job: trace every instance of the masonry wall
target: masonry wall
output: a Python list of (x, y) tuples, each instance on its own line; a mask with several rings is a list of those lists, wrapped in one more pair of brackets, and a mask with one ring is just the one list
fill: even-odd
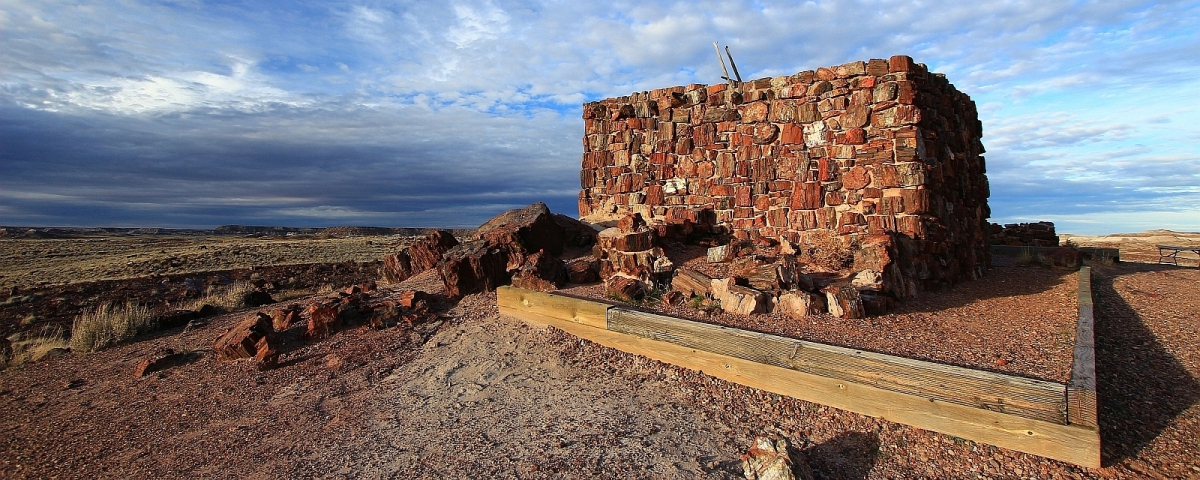
[(654, 222), (701, 225), (742, 238), (764, 236), (803, 245), (820, 234), (832, 234), (849, 246), (886, 236), (893, 294), (901, 296), (980, 275), (988, 262), (988, 182), (985, 174), (981, 129), (974, 103), (939, 74), (931, 73), (905, 55), (885, 60), (869, 60), (733, 85), (693, 85), (660, 89), (584, 104), (585, 130), (579, 208), (582, 218), (598, 223), (635, 211)]

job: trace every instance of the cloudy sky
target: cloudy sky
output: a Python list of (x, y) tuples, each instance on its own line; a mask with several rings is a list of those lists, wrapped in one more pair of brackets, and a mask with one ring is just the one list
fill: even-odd
[(1159, 228), (1200, 231), (1200, 2), (1112, 0), (1084, 1), (677, 2), (373, 1), (113, 1), (0, 0), (0, 225), (210, 227), (223, 224), (291, 225), (474, 226), (505, 209), (543, 200), (556, 212), (576, 214), (583, 102), (666, 86), (721, 81), (711, 42), (729, 43), (745, 79), (779, 75), (852, 61), (906, 54), (940, 72), (977, 102), (983, 123), (994, 222), (1054, 220), (1062, 233), (1108, 233)]

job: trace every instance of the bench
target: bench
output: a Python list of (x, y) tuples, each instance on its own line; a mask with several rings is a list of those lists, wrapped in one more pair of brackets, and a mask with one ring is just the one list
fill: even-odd
[(1179, 265), (1178, 260), (1178, 254), (1182, 252), (1192, 252), (1200, 255), (1200, 247), (1186, 247), (1162, 245), (1157, 245), (1160, 257), (1158, 263), (1160, 264), (1171, 263), (1169, 264)]

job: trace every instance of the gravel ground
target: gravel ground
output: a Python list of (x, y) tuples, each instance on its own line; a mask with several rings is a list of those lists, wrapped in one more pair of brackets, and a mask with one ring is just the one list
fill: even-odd
[[(640, 309), (700, 321), (840, 346), (1059, 382), (1069, 381), (1074, 343), (1074, 331), (1077, 315), (1078, 272), (1035, 267), (997, 266), (983, 280), (961, 283), (948, 291), (924, 294), (916, 299), (898, 303), (894, 313), (861, 319), (839, 319), (826, 314), (800, 319), (781, 314), (759, 314), (746, 316), (696, 309), (688, 302), (678, 305), (665, 305), (649, 302), (634, 306)], [(602, 285), (568, 287), (562, 292), (610, 302)]]
[[(1198, 270), (1136, 263), (1096, 269), (1097, 339), (1101, 425), (1106, 469), (1089, 470), (755, 390), (583, 341), (553, 329), (537, 330), (496, 313), (494, 294), (478, 294), (440, 307), (443, 317), (414, 330), (346, 330), (323, 342), (305, 342), (290, 336), (281, 368), (260, 372), (247, 363), (218, 362), (208, 348), (215, 336), (247, 313), (224, 316), (197, 330), (173, 331), (91, 355), (68, 355), (0, 371), (0, 478), (102, 477), (109, 478), (219, 477), (226, 478), (738, 478), (737, 461), (754, 435), (770, 431), (790, 439), (820, 478), (1194, 478), (1200, 474), (1200, 385), (1200, 352), (1195, 346), (1200, 304), (1191, 293), (1200, 278)], [(198, 360), (138, 380), (129, 375), (138, 358), (162, 346), (200, 352)], [(440, 291), (436, 276), (425, 274), (377, 293), (384, 298), (404, 287)]]

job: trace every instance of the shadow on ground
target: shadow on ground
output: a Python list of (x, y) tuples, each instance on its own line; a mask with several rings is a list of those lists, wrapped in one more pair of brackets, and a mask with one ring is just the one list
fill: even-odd
[(1103, 465), (1113, 465), (1124, 459), (1135, 457), (1177, 417), (1200, 399), (1200, 383), (1158, 340), (1151, 329), (1114, 287), (1114, 280), (1121, 276), (1140, 272), (1182, 269), (1171, 265), (1136, 264), (1124, 263), (1112, 268), (1097, 269), (1093, 279), (1093, 295), (1096, 306), (1096, 359), (1098, 404)]

